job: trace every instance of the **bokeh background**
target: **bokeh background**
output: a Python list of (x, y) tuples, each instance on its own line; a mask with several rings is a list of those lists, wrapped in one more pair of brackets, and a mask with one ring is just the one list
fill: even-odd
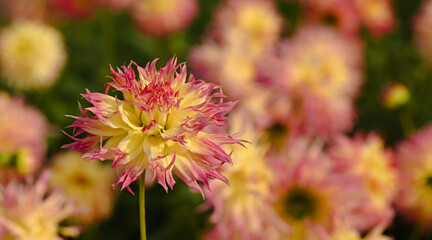
[[(366, 8), (366, 13), (377, 11), (378, 16), (391, 15), (370, 23), (360, 12), (361, 1), (284, 0), (240, 1), (244, 6), (257, 2), (266, 2), (274, 11), (276, 22), (265, 23), (267, 15), (251, 17), (247, 21), (258, 21), (255, 35), (249, 36), (247, 41), (257, 41), (264, 50), (258, 50), (257, 56), (248, 56), (254, 49), (247, 49), (249, 43), (233, 43), (226, 35), (235, 24), (235, 10), (226, 15), (220, 14), (236, 1), (206, 0), (54, 0), (14, 1), (0, 0), (0, 53), (1, 63), (0, 89), (7, 98), (21, 99), (27, 105), (32, 106), (46, 118), (47, 130), (43, 133), (46, 144), (40, 166), (27, 175), (35, 175), (52, 166), (56, 155), (66, 151), (60, 147), (72, 141), (62, 131), (74, 121), (65, 115), (80, 115), (77, 101), (85, 107), (91, 106), (81, 96), (87, 89), (93, 92), (103, 92), (111, 74), (110, 65), (116, 68), (133, 61), (142, 66), (159, 57), (158, 67), (162, 67), (173, 56), (188, 65), (188, 71), (200, 79), (221, 84), (229, 99), (249, 102), (255, 91), (249, 92), (248, 86), (255, 85), (260, 89), (273, 89), (290, 67), (279, 66), (279, 60), (308, 50), (283, 50), (282, 43), (300, 48), (302, 41), (309, 41), (296, 37), (298, 32), (310, 26), (309, 35), (319, 31), (320, 26), (357, 45), (341, 55), (359, 59), (354, 66), (342, 66), (348, 73), (342, 81), (356, 89), (343, 100), (336, 98), (332, 101), (346, 101), (352, 103), (352, 117), (330, 113), (334, 118), (347, 120), (336, 123), (329, 123), (330, 127), (318, 127), (311, 133), (306, 129), (315, 129), (309, 118), (321, 121), (319, 114), (295, 113), (300, 120), (284, 125), (282, 117), (272, 115), (268, 123), (256, 124), (257, 119), (266, 120), (272, 111), (265, 111), (276, 105), (290, 106), (289, 100), (270, 102), (247, 118), (274, 139), (281, 135), (289, 142), (296, 138), (320, 139), (324, 151), (331, 143), (334, 135), (343, 134), (350, 138), (361, 132), (365, 134), (373, 132), (380, 136), (387, 150), (393, 152), (400, 143), (430, 124), (432, 119), (432, 3), (429, 3), (429, 20), (424, 20), (423, 27), (416, 23), (430, 1), (422, 0), (378, 0), (384, 7)], [(158, 184), (149, 185), (146, 194), (146, 211), (148, 239), (202, 239), (216, 226), (209, 219), (213, 211), (212, 207), (205, 209), (201, 206), (205, 201), (199, 193), (193, 192), (179, 180), (173, 189), (167, 192)], [(86, 224), (77, 239), (139, 239), (138, 197), (117, 188), (113, 189), (112, 213)], [(8, 52), (13, 46), (6, 43), (6, 35), (13, 27), (28, 22), (46, 26), (60, 36), (62, 53), (57, 52), (55, 44), (44, 45), (45, 36), (34, 35), (30, 37), (41, 51), (64, 55), (64, 59), (52, 57), (53, 61), (44, 63), (46, 55), (34, 50), (33, 58), (19, 52)], [(432, 239), (432, 220), (416, 220), (416, 216), (407, 217), (389, 203), (394, 213), (383, 233), (397, 240), (421, 240)], [(13, 139), (26, 137), (0, 127), (2, 142), (9, 142), (14, 150), (3, 149), (3, 168), (10, 167), (11, 158), (19, 155)], [(50, 73), (40, 78), (23, 74), (33, 62), (41, 62), (37, 68), (47, 68)], [(248, 61), (254, 72), (254, 77), (244, 77), (238, 61)], [(15, 109), (9, 102), (2, 109), (2, 122)], [(31, 129), (33, 120), (17, 122), (17, 129)], [(420, 197), (431, 200), (428, 208), (432, 208), (432, 192)], [(357, 4), (357, 10), (345, 10), (344, 5)], [(229, 49), (243, 46), (246, 54)], [(240, 41), (243, 35), (236, 32), (234, 38)], [(288, 87), (284, 94), (293, 94), (292, 88)], [(282, 149), (289, 148), (290, 144), (282, 142)], [(135, 183), (131, 187), (136, 193), (139, 186)], [(288, 128), (302, 129), (295, 133), (292, 129), (286, 134)], [(239, 54), (237, 60), (228, 54)], [(291, 110), (279, 115), (291, 115)], [(330, 117), (323, 121), (338, 121)], [(98, 198), (110, 198), (110, 193)], [(18, 68), (9, 67), (12, 61)], [(312, 66), (304, 71), (314, 71)], [(268, 31), (263, 27), (276, 28)], [(205, 53), (204, 46), (210, 46)], [(329, 92), (330, 96), (340, 94)], [(294, 63), (302, 62), (293, 58)], [(395, 179), (395, 185), (401, 184)]]

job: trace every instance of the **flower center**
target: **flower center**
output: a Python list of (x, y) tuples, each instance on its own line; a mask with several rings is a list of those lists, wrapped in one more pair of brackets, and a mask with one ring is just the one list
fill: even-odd
[(73, 177), (73, 181), (76, 185), (80, 186), (84, 186), (88, 184), (89, 182), (87, 178), (81, 175), (78, 174)]
[(338, 20), (337, 16), (336, 16), (333, 14), (330, 13), (326, 15), (322, 18), (323, 23), (324, 23), (334, 26), (338, 24)]
[(287, 196), (285, 200), (286, 210), (290, 217), (295, 218), (293, 219), (301, 220), (305, 218), (311, 217), (316, 214), (317, 210), (317, 200), (315, 196), (309, 191), (304, 189), (299, 188), (295, 188), (290, 191)]
[(279, 150), (283, 148), (285, 144), (285, 139), (287, 134), (286, 131), (286, 127), (281, 124), (275, 124), (268, 130), (269, 138), (270, 141), (272, 145), (276, 147)]
[(428, 187), (432, 188), (432, 175), (429, 175), (426, 179), (426, 181), (425, 182)]

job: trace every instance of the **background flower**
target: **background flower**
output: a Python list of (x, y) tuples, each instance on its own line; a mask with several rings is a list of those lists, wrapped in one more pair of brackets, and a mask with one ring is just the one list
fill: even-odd
[(48, 124), (46, 119), (39, 110), (26, 104), (20, 97), (12, 97), (5, 93), (0, 91), (0, 110), (2, 113), (0, 117), (0, 149), (1, 160), (0, 163), (0, 182), (8, 180), (8, 175), (12, 172), (6, 173), (11, 170), (15, 175), (17, 173), (21, 175), (31, 174), (36, 172), (42, 164), (46, 149), (46, 139), (48, 131)]
[(47, 191), (49, 174), (45, 171), (36, 182), (29, 181), (25, 184), (15, 182), (11, 182), (5, 186), (1, 186), (0, 191), (0, 227), (6, 230), (5, 239), (21, 239), (25, 240), (38, 239), (48, 239), (46, 240), (62, 239), (58, 234), (62, 232), (62, 228), (68, 233), (68, 228), (59, 226), (60, 222), (74, 214), (78, 209), (70, 202), (66, 198), (61, 192), (54, 192), (50, 193)]
[(112, 211), (115, 200), (115, 193), (111, 187), (115, 177), (114, 173), (108, 165), (104, 165), (96, 161), (86, 161), (86, 159), (81, 159), (81, 154), (74, 152), (66, 152), (55, 155), (52, 161), (53, 163), (51, 169), (52, 174), (49, 183), (52, 188), (58, 188), (72, 201), (79, 206), (88, 210), (80, 214), (77, 214), (73, 217), (78, 221), (87, 224), (95, 224), (101, 220), (109, 217)]
[(160, 36), (169, 35), (182, 30), (188, 26), (197, 14), (197, 2), (194, 0), (138, 0), (132, 7), (132, 15), (137, 25), (144, 33), (155, 36)]
[(335, 170), (354, 178), (360, 185), (357, 190), (359, 192), (363, 191), (364, 196), (361, 204), (353, 209), (354, 213), (350, 220), (353, 227), (360, 231), (370, 230), (373, 226), (389, 224), (394, 214), (392, 206), (393, 199), (395, 195), (397, 174), (393, 158), (392, 152), (384, 148), (384, 142), (377, 134), (370, 133), (366, 136), (358, 134), (351, 139), (342, 136), (335, 139), (335, 143), (329, 148), (329, 153), (335, 161)]
[(280, 71), (275, 73), (274, 82), (293, 101), (286, 103), (295, 105), (296, 109), (286, 121), (294, 131), (326, 137), (351, 127), (354, 116), (353, 102), (362, 80), (360, 71), (362, 62), (361, 49), (355, 40), (347, 38), (330, 28), (322, 26), (304, 26), (294, 36), (283, 43), (281, 56)]
[(279, 239), (284, 232), (288, 232), (290, 227), (281, 221), (272, 207), (273, 196), (271, 189), (275, 177), (267, 161), (266, 157), (267, 145), (263, 144), (259, 132), (253, 129), (251, 124), (243, 124), (245, 119), (239, 112), (235, 112), (231, 119), (232, 132), (245, 132), (241, 137), (251, 143), (244, 146), (232, 145), (225, 148), (228, 152), (232, 152), (233, 166), (226, 166), (220, 171), (226, 176), (230, 183), (230, 187), (227, 188), (222, 182), (214, 182), (210, 183), (211, 191), (206, 191), (207, 202), (206, 205), (211, 205), (214, 209), (212, 214), (209, 220), (215, 225), (214, 229), (205, 236), (205, 239), (262, 239), (266, 238)]
[(429, 126), (412, 136), (410, 139), (403, 142), (398, 146), (398, 160), (397, 164), (400, 177), (398, 183), (398, 196), (394, 203), (400, 211), (402, 213), (410, 220), (416, 222), (424, 230), (431, 230), (430, 225), (432, 220), (431, 216), (432, 208), (430, 204), (430, 200), (432, 197), (432, 189), (431, 185), (432, 179), (432, 152), (429, 150), (432, 139), (432, 128)]
[(48, 87), (52, 85), (57, 80), (65, 62), (66, 56), (62, 36), (56, 29), (42, 23), (30, 21), (18, 21), (1, 31), (0, 36), (0, 65), (2, 73), (8, 85), (14, 88), (21, 89), (34, 89)]

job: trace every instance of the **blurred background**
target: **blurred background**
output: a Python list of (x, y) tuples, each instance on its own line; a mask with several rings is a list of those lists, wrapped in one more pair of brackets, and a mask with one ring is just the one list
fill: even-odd
[[(432, 119), (432, 1), (422, 0), (133, 0), (0, 0), (0, 170), (0, 180), (4, 186), (15, 180), (38, 175), (48, 168), (53, 172), (50, 187), (59, 187), (92, 209), (89, 215), (62, 220), (60, 226), (70, 222), (83, 226), (78, 239), (139, 239), (138, 197), (117, 188), (110, 190), (116, 178), (109, 162), (94, 161), (94, 169), (77, 155), (60, 147), (73, 141), (62, 130), (69, 134), (73, 120), (65, 115), (80, 116), (78, 102), (85, 108), (91, 105), (80, 96), (87, 90), (103, 93), (111, 75), (110, 65), (114, 68), (134, 62), (142, 66), (157, 58), (159, 68), (174, 56), (181, 62), (186, 62), (189, 72), (199, 79), (220, 84), (228, 100), (238, 101), (235, 112), (259, 137), (248, 147), (251, 151), (265, 145), (264, 153), (233, 153), (240, 161), (263, 157), (272, 178), (257, 194), (248, 188), (261, 184), (255, 169), (241, 181), (232, 180), (237, 171), (227, 173), (227, 178), (244, 187), (253, 200), (244, 203), (237, 199), (239, 205), (250, 206), (257, 211), (221, 209), (233, 197), (216, 184), (205, 200), (180, 181), (167, 193), (159, 184), (149, 184), (146, 194), (147, 239), (352, 239), (369, 239), (424, 240), (432, 238), (432, 132), (428, 127)], [(295, 201), (290, 198), (292, 192), (324, 185), (335, 176), (345, 180), (347, 174), (354, 187), (338, 186), (324, 202), (332, 202), (318, 218), (310, 209), (320, 208), (308, 197), (300, 194)], [(269, 230), (267, 209), (273, 209), (278, 219), (294, 229), (295, 234), (272, 234), (268, 232), (283, 232), (283, 227)], [(332, 209), (335, 203), (356, 205), (348, 210)], [(323, 157), (331, 165), (330, 170), (311, 159)], [(299, 225), (318, 233), (312, 237), (298, 229)], [(301, 205), (293, 210), (289, 207), (278, 207), (281, 200), (286, 204)], [(340, 226), (348, 226), (345, 233), (337, 233)], [(311, 174), (320, 175), (321, 179), (308, 180)], [(256, 233), (256, 229), (265, 229), (265, 236)], [(139, 185), (131, 184), (132, 189), (136, 194)], [(7, 215), (5, 202), (0, 214)], [(311, 173), (303, 173), (308, 165)], [(340, 213), (343, 220), (333, 218)], [(74, 185), (75, 189), (68, 190), (68, 185)], [(248, 224), (250, 218), (259, 220)], [(279, 196), (269, 192), (281, 192)]]

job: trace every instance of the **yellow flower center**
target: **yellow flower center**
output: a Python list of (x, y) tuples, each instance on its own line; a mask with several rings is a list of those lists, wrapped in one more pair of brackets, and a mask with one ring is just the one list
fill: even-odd
[(431, 189), (432, 187), (432, 175), (428, 175), (430, 176), (427, 176), (425, 182), (426, 186), (430, 187)]
[(286, 129), (287, 131), (286, 127), (281, 124), (276, 124), (267, 130), (267, 132), (268, 138), (272, 146), (276, 147), (276, 149), (281, 150), (282, 150), (285, 144), (286, 136), (287, 136)]
[(88, 179), (84, 176), (78, 173), (79, 174), (77, 174), (73, 176), (72, 175), (73, 180), (72, 182), (77, 185), (82, 186), (87, 186), (85, 185), (89, 184), (89, 179)]

